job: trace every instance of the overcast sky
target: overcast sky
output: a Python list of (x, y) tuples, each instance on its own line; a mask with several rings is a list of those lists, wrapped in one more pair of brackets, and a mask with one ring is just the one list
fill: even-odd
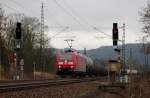
[[(137, 43), (137, 41), (143, 34), (141, 31), (142, 25), (140, 22), (140, 17), (138, 13), (143, 8), (146, 6), (147, 0), (1, 0), (0, 2), (2, 6), (5, 10), (7, 14), (10, 13), (20, 12), (21, 13), (25, 13), (26, 15), (36, 17), (40, 19), (40, 12), (41, 2), (45, 3), (44, 4), (45, 24), (49, 26), (49, 31), (48, 29), (47, 33), (50, 38), (52, 37), (51, 41), (51, 45), (57, 48), (63, 48), (67, 47), (66, 41), (65, 43), (63, 39), (72, 38), (76, 41), (73, 42), (73, 48), (78, 49), (83, 49), (84, 47), (88, 49), (96, 48), (102, 46), (108, 45), (112, 45), (112, 40), (109, 36), (102, 34), (105, 33), (111, 36), (112, 32), (112, 26), (113, 22), (117, 22), (119, 26), (119, 27), (121, 27), (124, 22), (126, 25), (126, 43)], [(120, 28), (119, 30), (119, 37), (121, 40), (122, 36), (122, 29)], [(97, 30), (94, 29), (96, 26)]]

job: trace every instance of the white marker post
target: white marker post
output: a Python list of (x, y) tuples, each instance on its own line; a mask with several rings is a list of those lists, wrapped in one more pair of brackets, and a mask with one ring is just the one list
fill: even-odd
[(24, 69), (24, 59), (21, 59), (20, 61), (20, 65), (21, 75), (21, 79), (25, 78), (24, 77), (23, 71)]

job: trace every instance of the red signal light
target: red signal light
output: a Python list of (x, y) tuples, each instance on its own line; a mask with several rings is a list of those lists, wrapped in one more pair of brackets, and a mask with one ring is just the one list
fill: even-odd
[(16, 61), (17, 55), (15, 52), (13, 55), (13, 60)]
[(113, 40), (113, 45), (116, 46), (117, 46), (118, 42), (118, 28), (117, 23), (113, 23), (112, 35), (114, 36), (112, 36)]

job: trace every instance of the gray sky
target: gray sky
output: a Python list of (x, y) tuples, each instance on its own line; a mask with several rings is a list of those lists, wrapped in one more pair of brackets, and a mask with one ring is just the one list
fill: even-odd
[[(38, 18), (40, 19), (40, 10), (41, 2), (44, 2), (45, 14), (45, 24), (46, 24), (50, 27), (48, 32), (47, 33), (49, 37), (53, 37), (57, 32), (61, 32), (56, 37), (51, 39), (51, 43), (54, 47), (59, 48), (63, 48), (67, 47), (67, 45), (64, 41), (64, 39), (72, 37), (75, 41), (73, 43), (73, 48), (79, 49), (83, 49), (85, 47), (88, 49), (96, 48), (101, 46), (108, 45), (112, 45), (112, 39), (102, 33), (97, 31), (102, 31), (110, 35), (112, 34), (112, 23), (117, 21), (120, 28), (124, 22), (126, 25), (126, 41), (127, 43), (131, 43), (138, 42), (135, 40), (138, 40), (142, 35), (141, 30), (142, 26), (140, 22), (140, 17), (138, 13), (142, 8), (146, 6), (147, 0), (1, 0), (0, 2), (2, 6), (6, 11), (6, 13), (12, 13), (17, 12), (24, 13), (29, 16), (39, 17)], [(119, 29), (119, 34), (121, 40), (122, 33), (122, 29)], [(99, 30), (95, 30), (94, 28), (95, 27)], [(64, 28), (69, 27), (68, 30)]]

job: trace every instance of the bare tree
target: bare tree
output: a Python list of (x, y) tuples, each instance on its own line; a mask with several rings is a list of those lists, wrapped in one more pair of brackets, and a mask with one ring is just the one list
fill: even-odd
[[(51, 50), (47, 49), (49, 45), (49, 40), (47, 36), (45, 35), (44, 41), (41, 43), (40, 27), (41, 25), (40, 21), (36, 18), (34, 17), (30, 17), (26, 16), (23, 14), (10, 14), (7, 16), (5, 15), (4, 17), (4, 12), (0, 6), (0, 67), (3, 66), (5, 66), (7, 71), (4, 72), (12, 72), (7, 70), (14, 69), (12, 68), (11, 67), (11, 63), (13, 63), (13, 59), (9, 57), (10, 55), (11, 57), (14, 52), (15, 46), (15, 32), (16, 24), (19, 20), (22, 24), (22, 34), (23, 36), (21, 42), (21, 46), (19, 54), (20, 54), (22, 59), (24, 59), (25, 63), (24, 67), (24, 71), (29, 74), (33, 72), (33, 64), (36, 64), (36, 69), (38, 69), (38, 71), (41, 71), (42, 67), (40, 63), (40, 45), (43, 44), (44, 48), (42, 54), (43, 55), (45, 59), (44, 60), (46, 66), (44, 67), (47, 67), (45, 71), (49, 71), (49, 70), (53, 64), (51, 63), (54, 63), (54, 57), (53, 50)], [(7, 64), (9, 66), (6, 66)], [(48, 27), (47, 25), (46, 28)], [(1, 67), (0, 69), (1, 70)], [(1, 74), (1, 71), (0, 72)]]
[(146, 69), (147, 69), (148, 72), (150, 70), (147, 68), (150, 68), (149, 65), (149, 61), (150, 47), (150, 39), (149, 41), (150, 37), (150, 0), (149, 2), (148, 0), (147, 5), (145, 8), (144, 7), (140, 13), (141, 19), (142, 24), (143, 22), (143, 28), (142, 29), (145, 34), (147, 34), (147, 35), (143, 37), (142, 42), (143, 43), (142, 52), (143, 52), (145, 56), (144, 57), (145, 61), (145, 65), (144, 63)]
[(148, 35), (143, 37), (143, 42), (145, 45), (143, 51), (144, 49), (144, 53), (145, 51), (148, 55), (150, 52), (150, 40), (148, 40), (150, 37), (150, 0), (149, 2), (148, 0), (147, 5), (146, 7), (141, 10), (143, 11), (140, 11), (141, 21), (143, 24), (143, 29), (142, 27), (143, 32), (147, 34)]
[(150, 34), (150, 2), (149, 0), (146, 7), (142, 9), (143, 10), (139, 12), (141, 13), (139, 13), (141, 17), (141, 21), (144, 25), (143, 28), (143, 32), (149, 34)]

